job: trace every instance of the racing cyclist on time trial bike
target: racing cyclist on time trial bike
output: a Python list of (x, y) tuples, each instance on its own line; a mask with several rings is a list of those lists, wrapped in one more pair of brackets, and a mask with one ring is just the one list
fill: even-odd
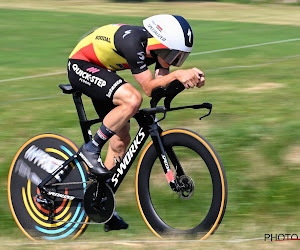
[[(68, 64), (68, 77), (73, 88), (90, 97), (99, 117), (103, 118), (103, 122), (91, 141), (83, 145), (79, 150), (79, 154), (94, 175), (109, 175), (115, 164), (115, 160), (123, 157), (131, 138), (129, 133), (130, 127), (129, 121), (138, 110), (142, 102), (142, 95), (138, 90), (115, 72), (121, 70), (130, 69), (133, 76), (140, 85), (147, 96), (151, 96), (151, 91), (157, 87), (165, 87), (174, 80), (178, 80), (184, 84), (185, 88), (202, 87), (205, 83), (205, 78), (203, 72), (197, 68), (169, 72), (170, 65), (180, 67), (191, 52), (193, 45), (193, 34), (192, 29), (188, 22), (181, 16), (163, 14), (149, 17), (143, 21), (143, 26), (135, 26), (123, 24), (110, 24), (96, 29), (82, 39), (70, 54)], [(129, 226), (115, 213), (111, 220), (105, 225), (106, 231), (116, 229), (125, 229)], [(109, 139), (109, 145), (104, 165), (101, 159), (100, 153), (103, 146)], [(154, 77), (148, 66), (155, 63)]]

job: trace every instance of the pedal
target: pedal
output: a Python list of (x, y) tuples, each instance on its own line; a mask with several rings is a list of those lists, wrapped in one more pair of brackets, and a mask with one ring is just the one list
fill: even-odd
[(104, 227), (104, 231), (107, 232), (111, 231), (112, 230), (119, 230), (126, 229), (130, 226), (115, 212), (112, 218), (106, 223), (105, 223)]

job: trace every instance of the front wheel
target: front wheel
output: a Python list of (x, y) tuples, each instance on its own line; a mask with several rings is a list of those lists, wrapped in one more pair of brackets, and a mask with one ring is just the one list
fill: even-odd
[(152, 140), (146, 147), (142, 154), (137, 168), (136, 183), (136, 193), (138, 205), (142, 216), (147, 225), (154, 234), (161, 238), (173, 236), (186, 236), (198, 239), (205, 239), (215, 231), (221, 222), (224, 215), (227, 201), (227, 182), (225, 172), (221, 162), (215, 151), (209, 143), (201, 136), (191, 131), (183, 129), (172, 129), (162, 133), (161, 138), (165, 149), (167, 153), (174, 177), (177, 184), (181, 187), (179, 192), (172, 191), (164, 173)]

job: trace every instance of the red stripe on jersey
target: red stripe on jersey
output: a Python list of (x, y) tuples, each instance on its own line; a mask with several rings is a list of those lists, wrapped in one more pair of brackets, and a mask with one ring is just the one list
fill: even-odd
[(122, 64), (126, 69), (130, 69), (130, 68), (129, 64), (122, 63), (124, 64)]
[(99, 61), (98, 57), (97, 57), (93, 47), (93, 45), (92, 43), (82, 48), (71, 57), (70, 59), (76, 59), (88, 61), (100, 66), (100, 67), (105, 68), (107, 68)]

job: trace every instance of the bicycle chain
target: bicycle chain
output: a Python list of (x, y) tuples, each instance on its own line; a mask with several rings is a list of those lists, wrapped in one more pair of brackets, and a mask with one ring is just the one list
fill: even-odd
[(51, 184), (51, 186), (55, 186), (70, 185), (82, 184), (86, 184), (91, 183), (89, 181), (87, 182), (75, 182), (61, 183), (57, 183)]
[(71, 223), (76, 224), (86, 224), (91, 225), (92, 224), (97, 225), (95, 224), (100, 225), (105, 223), (90, 222), (80, 222), (68, 221), (58, 220), (54, 220), (52, 221), (56, 223), (57, 222)]

